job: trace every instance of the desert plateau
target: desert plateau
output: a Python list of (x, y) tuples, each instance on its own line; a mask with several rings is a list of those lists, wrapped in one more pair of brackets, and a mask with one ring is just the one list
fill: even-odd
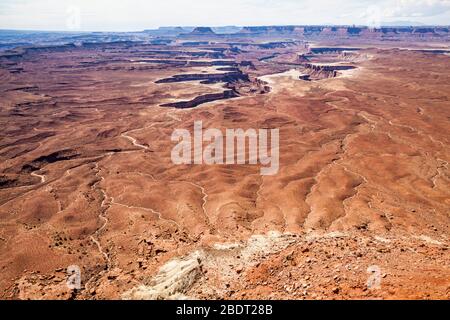
[[(231, 28), (163, 28), (136, 33), (63, 35), (20, 45), (6, 44), (0, 53), (0, 299), (151, 300), (171, 299), (276, 300), (365, 299), (450, 299), (450, 36), (448, 27), (395, 27), (374, 29), (354, 26), (310, 26), (304, 25)], [(279, 129), (279, 171), (273, 175), (260, 175), (261, 164), (174, 164), (171, 158), (173, 132), (178, 128), (192, 132), (195, 121), (201, 121), (204, 128), (231, 129)], [(67, 287), (67, 267), (80, 267), (80, 288)]]

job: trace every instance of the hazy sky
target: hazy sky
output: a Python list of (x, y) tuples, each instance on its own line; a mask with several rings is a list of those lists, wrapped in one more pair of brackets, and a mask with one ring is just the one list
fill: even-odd
[(375, 25), (380, 22), (401, 21), (410, 21), (431, 24), (450, 25), (450, 0), (254, 0), (92, 0), (0, 0), (0, 29), (54, 30), (111, 31), (135, 31), (163, 26), (180, 26), (267, 25), (335, 24), (354, 24)]

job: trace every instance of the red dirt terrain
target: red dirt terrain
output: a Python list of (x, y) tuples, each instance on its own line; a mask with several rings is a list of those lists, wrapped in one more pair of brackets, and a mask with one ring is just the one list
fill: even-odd
[[(60, 46), (21, 51), (0, 56), (0, 299), (450, 299), (450, 147), (450, 60), (444, 43), (403, 41), (392, 44), (375, 40), (337, 42), (331, 39), (285, 41), (256, 38), (245, 41), (219, 38), (208, 44), (192, 42), (192, 37), (209, 38), (198, 29), (186, 43), (152, 44), (126, 42)], [(204, 128), (280, 129), (280, 171), (274, 176), (260, 176), (260, 165), (176, 165), (171, 162), (172, 134), (175, 129), (193, 130), (194, 121), (202, 120)], [(66, 287), (67, 267), (72, 265), (80, 266), (82, 287), (76, 291)], [(370, 285), (375, 278), (379, 286)]]

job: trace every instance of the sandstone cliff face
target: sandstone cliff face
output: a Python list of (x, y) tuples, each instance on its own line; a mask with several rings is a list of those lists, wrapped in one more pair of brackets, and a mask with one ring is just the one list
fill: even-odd
[(212, 74), (186, 74), (176, 75), (170, 78), (162, 79), (155, 82), (158, 83), (172, 83), (177, 82), (196, 81), (200, 80), (204, 84), (210, 84), (214, 83), (223, 82), (228, 83), (241, 80), (244, 81), (249, 81), (249, 77), (238, 69), (235, 71), (222, 73)]
[(239, 96), (235, 91), (231, 90), (226, 90), (222, 93), (208, 94), (202, 95), (195, 98), (191, 100), (164, 104), (160, 106), (164, 107), (168, 107), (180, 109), (187, 109), (194, 108), (200, 105), (205, 103), (214, 101), (227, 99), (234, 98)]
[(310, 63), (305, 63), (307, 64), (304, 64), (305, 69), (304, 73), (305, 72), (309, 75), (308, 80), (317, 80), (336, 77), (339, 75), (339, 71), (350, 70), (355, 68), (354, 66), (338, 65), (318, 65)]
[(0, 59), (6, 59), (14, 61), (18, 61), (28, 54), (39, 53), (44, 53), (63, 52), (75, 49), (77, 45), (73, 44), (66, 44), (64, 45), (41, 46), (28, 47), (24, 47), (6, 51), (0, 55)]

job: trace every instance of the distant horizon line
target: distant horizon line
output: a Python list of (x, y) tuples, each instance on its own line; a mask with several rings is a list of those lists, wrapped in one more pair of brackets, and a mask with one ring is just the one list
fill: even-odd
[(152, 28), (146, 28), (138, 30), (130, 30), (126, 31), (122, 30), (77, 30), (45, 29), (16, 29), (0, 28), (0, 32), (4, 31), (35, 32), (43, 32), (66, 33), (141, 33), (147, 31), (154, 31), (166, 28), (194, 28), (205, 27), (213, 29), (218, 28), (229, 28), (234, 27), (238, 28), (255, 27), (348, 27), (371, 28), (376, 29), (388, 27), (394, 27), (398, 28), (405, 27), (450, 27), (450, 24), (446, 25), (434, 24), (417, 24), (393, 25), (385, 24), (375, 27), (365, 25), (353, 24), (301, 24), (297, 25), (293, 24), (284, 25), (280, 24), (272, 24), (270, 25), (222, 25), (218, 26), (196, 25), (174, 25), (160, 26)]

